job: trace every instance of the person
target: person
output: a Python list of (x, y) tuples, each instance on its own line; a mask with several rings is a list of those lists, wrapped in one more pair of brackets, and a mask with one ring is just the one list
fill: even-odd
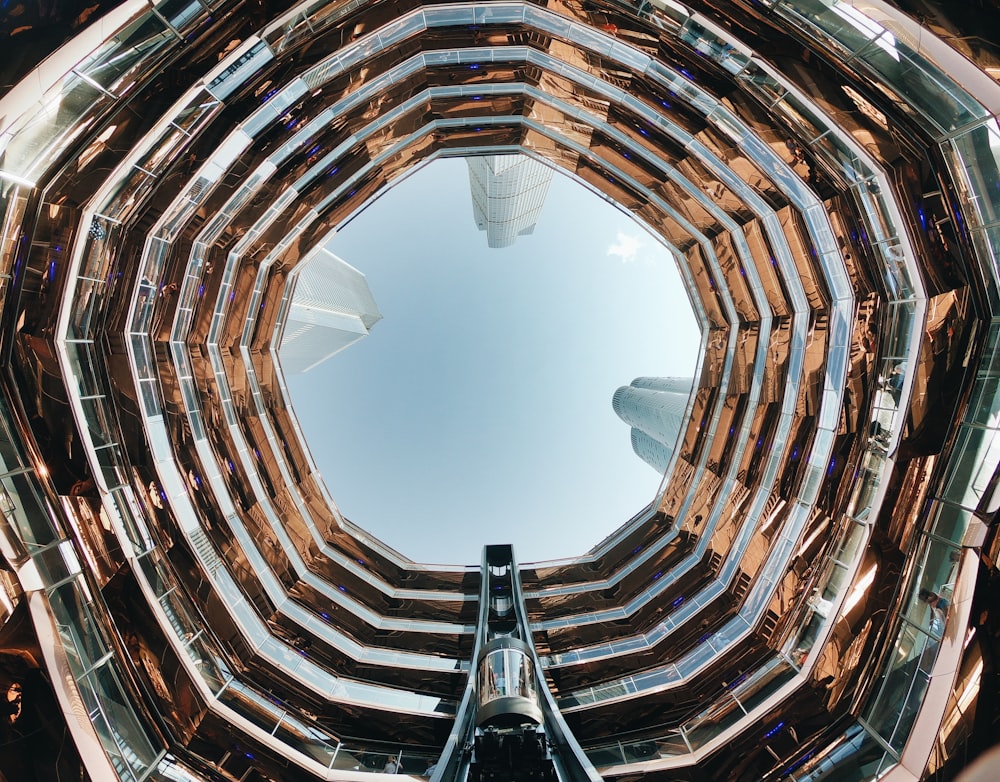
[(888, 375), (879, 378), (882, 389), (891, 396), (895, 404), (898, 406), (904, 382), (904, 375), (906, 371), (905, 363), (899, 360), (888, 373)]
[(939, 636), (943, 634), (945, 623), (945, 616), (949, 606), (948, 601), (937, 594), (929, 590), (921, 589), (918, 594), (919, 601), (926, 603), (930, 610), (930, 622), (928, 630), (932, 635)]
[(384, 773), (389, 774), (396, 774), (398, 769), (398, 765), (397, 760), (395, 756), (390, 756), (383, 769)]
[(920, 600), (935, 609), (939, 610), (943, 613), (946, 613), (950, 605), (948, 600), (934, 592), (926, 589), (921, 589), (918, 594)]
[(436, 771), (437, 767), (437, 761), (433, 760), (430, 760), (426, 769), (423, 775), (429, 778), (433, 776)]

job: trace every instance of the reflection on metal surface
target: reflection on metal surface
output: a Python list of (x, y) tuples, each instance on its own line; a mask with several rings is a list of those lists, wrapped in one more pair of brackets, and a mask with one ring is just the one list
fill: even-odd
[[(980, 747), (976, 710), (997, 618), (987, 609), (996, 559), (998, 384), (997, 164), (999, 90), (983, 69), (997, 66), (993, 47), (951, 35), (969, 59), (892, 7), (790, 0), (751, 7), (736, 3), (564, 4), (288, 3), (272, 18), (219, 3), (120, 4), (30, 75), (31, 57), (0, 101), (0, 262), (5, 370), (0, 435), (4, 629), (26, 612), (49, 669), (82, 765), (93, 778), (198, 778), (213, 764), (231, 776), (274, 775), (289, 764), (320, 779), (370, 772), (421, 774), (444, 751), (474, 681), (490, 703), (555, 694), (567, 735), (608, 778), (694, 765), (715, 778), (834, 778), (849, 766), (866, 778), (942, 768)], [(522, 567), (523, 617), (539, 655), (531, 691), (515, 648), (475, 660), (477, 617), (489, 608), (506, 617), (514, 605), (481, 597), (480, 569), (417, 566), (339, 515), (302, 445), (270, 344), (290, 305), (288, 276), (333, 230), (411, 168), (435, 157), (517, 153), (544, 160), (606, 195), (658, 232), (677, 259), (703, 332), (702, 353), (683, 428), (661, 489), (648, 507), (581, 559)]]
[(477, 725), (503, 725), (511, 721), (519, 725), (523, 719), (539, 723), (543, 720), (537, 703), (533, 669), (530, 656), (515, 639), (499, 638), (484, 648), (477, 666), (477, 692), (478, 696)]

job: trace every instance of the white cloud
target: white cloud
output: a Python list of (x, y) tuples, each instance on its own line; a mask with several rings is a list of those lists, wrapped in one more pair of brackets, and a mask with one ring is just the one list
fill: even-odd
[(622, 263), (629, 263), (636, 260), (640, 249), (643, 246), (638, 235), (629, 235), (619, 231), (617, 234), (616, 242), (608, 247), (607, 251), (607, 255), (612, 256), (618, 256)]

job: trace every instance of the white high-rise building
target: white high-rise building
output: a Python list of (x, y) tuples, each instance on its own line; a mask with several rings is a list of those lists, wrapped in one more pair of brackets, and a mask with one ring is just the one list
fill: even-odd
[(531, 234), (541, 212), (553, 174), (552, 168), (526, 155), (514, 154), (467, 157), (474, 216), (478, 229), (487, 232), (488, 247), (500, 248), (512, 245), (518, 236)]
[(634, 452), (661, 475), (667, 468), (681, 430), (685, 422), (685, 413), (693, 382), (691, 378), (668, 378), (644, 377), (634, 379), (631, 385), (621, 387), (615, 392), (612, 402), (613, 408), (621, 419), (632, 427), (631, 440)]
[(373, 325), (382, 318), (363, 273), (332, 253), (324, 249), (302, 267), (294, 284), (292, 301), (283, 329), (279, 351), (282, 368), (286, 374), (299, 374), (309, 371), (368, 334)]

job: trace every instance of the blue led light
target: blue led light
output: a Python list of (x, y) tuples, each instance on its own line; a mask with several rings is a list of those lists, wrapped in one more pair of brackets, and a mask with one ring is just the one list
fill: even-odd
[(816, 750), (811, 750), (805, 754), (797, 761), (782, 772), (783, 776), (787, 775), (797, 769), (810, 759), (816, 754)]
[(726, 687), (727, 690), (731, 690), (735, 688), (747, 678), (747, 674), (745, 673), (741, 675)]

